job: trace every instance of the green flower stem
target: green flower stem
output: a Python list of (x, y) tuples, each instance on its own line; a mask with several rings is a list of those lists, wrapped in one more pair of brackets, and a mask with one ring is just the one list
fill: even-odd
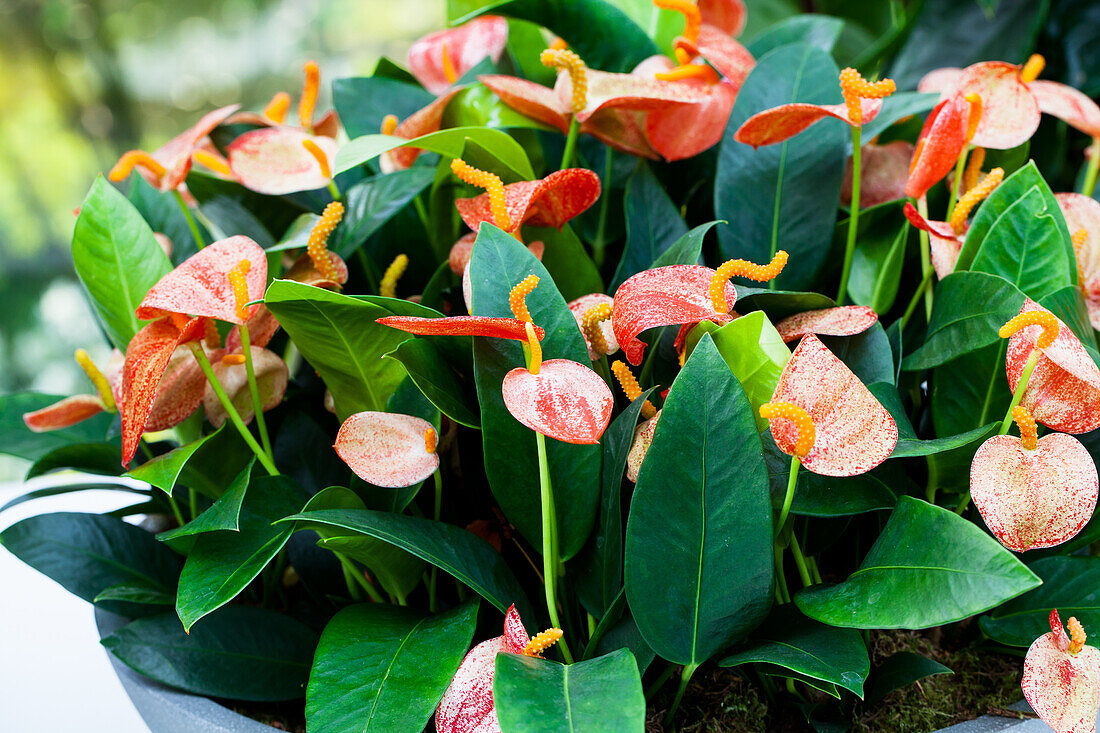
[(190, 515), (192, 519), (196, 518), (198, 514), (197, 501), (197, 492), (193, 488), (189, 490), (189, 503)]
[(781, 604), (790, 603), (790, 595), (785, 577), (784, 562), (784, 549), (776, 542), (774, 549), (775, 560), (776, 592), (777, 602)]
[(208, 358), (198, 343), (193, 341), (189, 346), (195, 358), (219, 400), (227, 411), (227, 415), (256, 457), (270, 475), (279, 475), (279, 471), (252, 435), (224, 390), (212, 368)]
[(1018, 384), (1014, 392), (1009, 406), (1001, 425), (998, 435), (1004, 435), (1008, 433), (1013, 421), (1012, 411), (1021, 401), (1031, 375), (1037, 364), (1040, 353), (1039, 349), (1033, 348), (1029, 355), (1028, 359), (1021, 374)]
[(853, 144), (853, 171), (851, 200), (845, 254), (842, 268), (840, 284), (836, 302), (837, 306), (845, 304), (848, 284), (854, 254), (860, 209), (861, 161), (861, 126), (855, 125), (851, 127)]
[(680, 704), (687, 687), (694, 672), (698, 668), (698, 664), (689, 664), (684, 666), (681, 672), (681, 681), (676, 694), (664, 721), (666, 727), (670, 727)]
[(823, 581), (818, 568), (816, 560), (814, 557), (809, 557), (807, 560), (812, 578), (814, 583), (822, 583)]
[(327, 184), (327, 188), (334, 201), (341, 201), (342, 195), (340, 191), (336, 185), (334, 179)]
[[(903, 331), (924, 294), (925, 290), (929, 288), (933, 274), (933, 270), (928, 270), (924, 275), (904, 313), (901, 319), (901, 328)], [(922, 236), (926, 237), (927, 233), (921, 232)]]
[(260, 398), (258, 387), (255, 376), (254, 365), (252, 356), (249, 330), (246, 323), (241, 323), (239, 328), (250, 394), (253, 405), (256, 422), (265, 454), (273, 461), (273, 452), (266, 425), (263, 409), (263, 404)]
[(178, 525), (182, 527), (186, 523), (184, 519), (180, 507), (174, 498), (170, 493), (166, 493), (166, 497)]
[[(933, 270), (930, 257), (930, 247), (929, 234), (923, 230), (919, 230), (920, 234), (921, 252), (922, 281), (926, 279), (930, 282), (931, 274)], [(933, 300), (932, 289), (928, 286), (924, 286), (924, 294), (926, 318), (930, 320), (932, 310)], [(922, 197), (917, 202), (917, 207), (919, 212), (923, 218), (928, 219), (927, 204), (926, 198)]]
[[(435, 494), (433, 510), (433, 519), (439, 522), (441, 514), (442, 490), (443, 485), (441, 471), (437, 468), (434, 474)], [(430, 570), (427, 585), (429, 597), (429, 611), (435, 613), (437, 609), (437, 597), (436, 593), (438, 569), (434, 564)]]
[(807, 587), (813, 584), (807, 565), (807, 561), (802, 552), (796, 537), (792, 532), (790, 544), (792, 553), (803, 587)]
[(344, 569), (346, 578), (348, 575), (355, 581), (357, 585), (365, 591), (372, 601), (379, 603), (386, 602), (376, 588), (366, 580), (362, 573), (347, 556), (339, 552), (333, 551), (333, 553), (340, 562)]
[[(539, 465), (542, 522), (543, 566), (544, 584), (547, 608), (551, 624), (557, 628), (562, 628), (557, 611), (556, 596), (556, 586), (560, 562), (558, 555), (556, 521), (552, 488), (550, 479), (545, 439), (543, 434), (535, 432)], [(564, 637), (559, 642), (563, 657), (567, 663), (572, 664), (573, 658)]]
[(613, 150), (610, 146), (606, 146), (604, 173), (602, 181), (602, 192), (596, 237), (592, 244), (593, 252), (593, 259), (598, 269), (602, 268), (605, 258), (606, 241), (605, 236), (608, 211), (608, 203), (610, 199), (610, 195), (613, 155)]
[(787, 488), (782, 507), (779, 515), (776, 532), (777, 537), (781, 533), (789, 513), (793, 500), (799, 471), (801, 463), (797, 456), (792, 456)]
[(606, 354), (602, 354), (593, 364), (593, 370), (597, 372), (614, 393), (615, 386), (610, 373), (608, 363), (609, 360)]
[(1088, 162), (1086, 173), (1081, 192), (1087, 196), (1092, 197), (1097, 181), (1098, 173), (1100, 173), (1100, 137), (1095, 137), (1091, 146), (1091, 156)]
[(963, 177), (966, 163), (971, 147), (967, 145), (960, 154), (957, 161), (954, 173), (954, 178), (947, 209), (947, 218), (949, 221), (956, 204), (958, 200), (961, 187), (961, 181)]
[(645, 701), (650, 702), (657, 693), (671, 677), (676, 669), (676, 665), (669, 663), (666, 668), (645, 692)]
[(188, 224), (193, 237), (199, 250), (203, 249), (207, 245), (192, 214), (181, 193), (177, 189), (173, 191), (176, 200)]
[(560, 168), (563, 170), (570, 167), (574, 155), (580, 124), (575, 115), (573, 115), (566, 141)]

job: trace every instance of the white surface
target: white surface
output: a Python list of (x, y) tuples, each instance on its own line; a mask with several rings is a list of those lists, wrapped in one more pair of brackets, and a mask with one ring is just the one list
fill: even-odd
[[(85, 733), (149, 733), (147, 728), (126, 695), (112, 669), (96, 634), (92, 605), (74, 596), (0, 547), (0, 730), (4, 733), (55, 733), (74, 731)], [(60, 511), (105, 512), (141, 501), (136, 494), (106, 491), (84, 491), (22, 503), (0, 514), (0, 530), (32, 514)], [(0, 483), (0, 505), (35, 486), (31, 484)]]

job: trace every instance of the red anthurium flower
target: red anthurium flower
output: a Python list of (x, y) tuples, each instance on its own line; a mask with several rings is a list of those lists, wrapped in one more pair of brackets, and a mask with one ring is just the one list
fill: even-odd
[(611, 419), (614, 400), (609, 388), (600, 376), (591, 369), (574, 361), (563, 359), (553, 359), (541, 363), (536, 370), (533, 360), (531, 370), (522, 367), (514, 369), (505, 376), (502, 387), (505, 406), (519, 422), (535, 431), (566, 443), (596, 444)]
[[(900, 199), (905, 197), (905, 185), (908, 177), (910, 161), (915, 147), (906, 141), (899, 140), (883, 145), (868, 144), (861, 147), (861, 167), (860, 208), (865, 209), (883, 203)], [(841, 204), (850, 207), (852, 197), (853, 161), (849, 156), (841, 191)]]
[[(439, 318), (429, 318), (409, 316), (389, 316), (377, 319), (378, 323), (417, 335), (436, 335), (481, 336), (527, 341), (527, 334), (524, 321), (513, 318), (472, 316), (455, 316)], [(535, 333), (539, 341), (546, 336), (542, 328), (534, 326)]]
[[(288, 381), (288, 368), (283, 359), (273, 352), (258, 346), (251, 346), (251, 353), (255, 378), (263, 411), (268, 411), (281, 403)], [(236, 353), (212, 363), (214, 373), (242, 419), (247, 425), (255, 415), (243, 354)], [(223, 405), (208, 382), (203, 378), (204, 391), (202, 399), (207, 419), (216, 427), (221, 427), (228, 415)], [(194, 363), (193, 357), (188, 353), (190, 360)]]
[(919, 83), (918, 90), (924, 92), (940, 92), (945, 97), (953, 92), (976, 92), (981, 96), (985, 111), (973, 141), (976, 146), (1005, 149), (1021, 144), (1033, 134), (1039, 123), (1040, 112), (1055, 116), (1082, 132), (1093, 137), (1100, 136), (1100, 107), (1086, 95), (1074, 88), (1060, 83), (1036, 79), (1046, 62), (1041, 56), (1035, 55), (1023, 66), (997, 62), (982, 62), (963, 69), (945, 68), (929, 72)]
[(110, 180), (117, 182), (126, 178), (135, 166), (150, 184), (162, 191), (179, 189), (190, 171), (193, 153), (203, 147), (209, 133), (237, 110), (240, 105), (230, 105), (207, 113), (193, 126), (150, 154), (140, 150), (129, 151), (122, 156), (108, 175)]
[[(380, 132), (410, 140), (438, 131), (441, 126), (443, 115), (447, 106), (457, 93), (462, 91), (463, 87), (454, 87), (399, 123), (395, 115), (386, 115)], [(422, 149), (411, 147), (400, 147), (382, 154), (380, 161), (382, 172), (387, 173), (410, 167), (421, 154)]]
[(1078, 270), (1078, 279), (1093, 327), (1100, 328), (1100, 203), (1091, 197), (1075, 193), (1063, 193), (1055, 195), (1073, 238)]
[(439, 467), (439, 458), (436, 452), (438, 437), (432, 424), (418, 417), (399, 414), (366, 411), (354, 414), (345, 421), (338, 432), (334, 446), (338, 455), (360, 478), (374, 485), (390, 488), (401, 488), (417, 484), (431, 475)]
[[(561, 228), (564, 224), (590, 207), (599, 198), (601, 185), (598, 175), (582, 167), (555, 171), (544, 178), (533, 181), (522, 181), (504, 186), (504, 199), (511, 225), (507, 230), (513, 234), (525, 223), (534, 226)], [(475, 197), (456, 200), (456, 206), (465, 223), (476, 233), (483, 221), (495, 222), (493, 210), (493, 195), (488, 192)]]
[(1018, 406), (1012, 410), (1022, 436), (997, 435), (985, 441), (976, 453), (972, 463), (970, 483), (971, 497), (991, 532), (1008, 548), (1017, 552), (1059, 545), (1077, 535), (1091, 517), (1097, 501), (1098, 480), (1096, 467), (1088, 451), (1077, 439), (1062, 433), (1052, 433), (1036, 439), (1036, 423), (1024, 407)]
[(761, 281), (771, 280), (781, 272), (787, 261), (787, 253), (780, 250), (768, 265), (761, 266), (741, 260), (730, 260), (717, 270), (701, 266), (683, 265), (660, 267), (637, 273), (622, 283), (614, 295), (612, 321), (615, 337), (631, 364), (640, 365), (646, 344), (636, 337), (643, 331), (660, 326), (692, 324), (707, 320), (723, 324), (731, 320), (730, 312), (736, 300), (736, 290), (729, 280), (733, 275)]
[(1100, 371), (1072, 330), (1047, 310), (1028, 298), (1020, 310), (1021, 315), (1037, 311), (1058, 324), (1057, 336), (1048, 346), (1043, 338), (1044, 326), (1038, 322), (1022, 327), (1010, 337), (1006, 357), (1006, 369), (1010, 389), (1016, 389), (1032, 350), (1039, 352), (1037, 362), (1024, 391), (1021, 403), (1037, 421), (1056, 431), (1075, 434), (1088, 432), (1100, 426)]
[(612, 306), (613, 298), (601, 293), (592, 293), (571, 301), (568, 305), (585, 339), (591, 361), (595, 361), (605, 354), (609, 355), (615, 353), (619, 348), (610, 320), (613, 311)]
[(769, 418), (774, 439), (782, 452), (799, 456), (803, 466), (815, 473), (832, 476), (852, 476), (868, 472), (887, 458), (896, 446), (898, 431), (894, 419), (847, 366), (839, 359), (812, 333), (803, 338), (782, 371), (770, 405), (792, 405), (801, 416), (801, 423), (780, 413), (780, 419)]
[(1038, 716), (1057, 733), (1095, 733), (1097, 711), (1100, 706), (1100, 650), (1085, 644), (1086, 634), (1081, 624), (1073, 616), (1068, 620), (1069, 636), (1064, 629), (1056, 609), (1051, 611), (1049, 619), (1051, 631), (1035, 640), (1026, 654), (1022, 682), (1022, 689), (1026, 699)]
[(27, 427), (34, 432), (43, 432), (65, 428), (88, 419), (104, 411), (116, 412), (116, 401), (111, 382), (111, 376), (105, 376), (91, 359), (85, 350), (79, 348), (75, 353), (75, 358), (94, 385), (98, 394), (94, 395), (87, 394), (68, 397), (44, 408), (23, 414), (23, 420)]
[(968, 133), (970, 126), (972, 105), (962, 94), (954, 94), (936, 105), (930, 113), (919, 136), (910, 168), (909, 178), (905, 188), (906, 195), (912, 198), (921, 198), (954, 167), (958, 158), (968, 143)]
[(227, 274), (245, 260), (251, 264), (245, 275), (249, 301), (262, 299), (267, 277), (267, 263), (265, 251), (251, 239), (244, 236), (233, 236), (214, 243), (196, 253), (163, 277), (149, 291), (136, 310), (138, 317), (146, 320), (159, 318), (171, 313), (177, 313), (209, 317), (237, 324), (242, 323), (255, 312), (255, 305), (249, 307), (243, 319), (237, 312), (235, 296)]
[(331, 182), (333, 165), (338, 146), (332, 138), (313, 135), (301, 129), (284, 126), (275, 126), (249, 131), (236, 138), (227, 149), (229, 166), (234, 177), (246, 188), (267, 195), (280, 195), (323, 188)]
[(776, 324), (776, 328), (785, 343), (799, 339), (810, 334), (833, 336), (851, 336), (864, 332), (878, 321), (878, 316), (873, 309), (865, 306), (850, 305), (805, 312), (793, 315), (782, 320)]
[(437, 733), (501, 733), (493, 698), (493, 683), (496, 655), (506, 653), (538, 656), (562, 636), (561, 629), (551, 629), (529, 638), (514, 604), (507, 611), (504, 622), (503, 635), (481, 642), (467, 654), (438, 705), (435, 716)]
[(484, 59), (489, 58), (494, 62), (498, 61), (507, 43), (508, 37), (508, 24), (505, 18), (498, 16), (482, 16), (458, 27), (432, 33), (415, 41), (408, 51), (407, 64), (414, 77), (432, 94), (440, 95), (466, 73)]

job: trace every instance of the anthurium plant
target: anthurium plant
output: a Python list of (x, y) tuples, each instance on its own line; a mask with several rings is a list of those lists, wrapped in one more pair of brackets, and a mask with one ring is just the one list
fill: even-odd
[[(230, 701), (290, 702), (308, 733), (637, 731), (703, 724), (685, 704), (722, 667), (765, 705), (768, 727), (844, 729), (897, 688), (950, 669), (918, 654), (882, 659), (871, 642), (883, 634), (944, 628), (990, 655), (1016, 655), (1022, 696), (1059, 733), (1092, 731), (1100, 698), (1100, 657), (1084, 629), (1100, 626), (1096, 456), (1100, 455), (1100, 204), (1093, 198), (1100, 161), (1100, 109), (1086, 93), (1061, 83), (1018, 26), (1066, 28), (1071, 11), (1033, 2), (809, 3), (836, 12), (758, 21), (740, 0), (450, 2), (450, 27), (414, 42), (403, 65), (383, 58), (372, 75), (332, 81), (333, 110), (320, 111), (325, 70), (307, 62), (301, 95), (277, 94), (263, 110), (216, 109), (153, 152), (131, 151), (93, 184), (75, 219), (72, 261), (114, 354), (106, 364), (75, 354), (91, 381), (86, 395), (15, 394), (2, 398), (2, 449), (32, 460), (28, 477), (79, 468), (83, 484), (39, 489), (15, 501), (88, 488), (124, 488), (141, 498), (113, 514), (40, 513), (0, 533), (6, 549), (96, 606), (132, 619), (102, 642), (117, 659), (162, 684)], [(1052, 57), (1100, 91), (1071, 42)]]

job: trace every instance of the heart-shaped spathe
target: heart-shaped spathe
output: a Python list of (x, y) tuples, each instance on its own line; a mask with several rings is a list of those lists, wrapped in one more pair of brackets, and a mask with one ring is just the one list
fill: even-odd
[(609, 423), (613, 407), (613, 396), (608, 386), (598, 374), (580, 363), (563, 359), (554, 359), (542, 362), (538, 375), (523, 368), (512, 369), (504, 378), (502, 388), (503, 397), (507, 409), (519, 422), (537, 432), (563, 442), (590, 444), (596, 444)]

